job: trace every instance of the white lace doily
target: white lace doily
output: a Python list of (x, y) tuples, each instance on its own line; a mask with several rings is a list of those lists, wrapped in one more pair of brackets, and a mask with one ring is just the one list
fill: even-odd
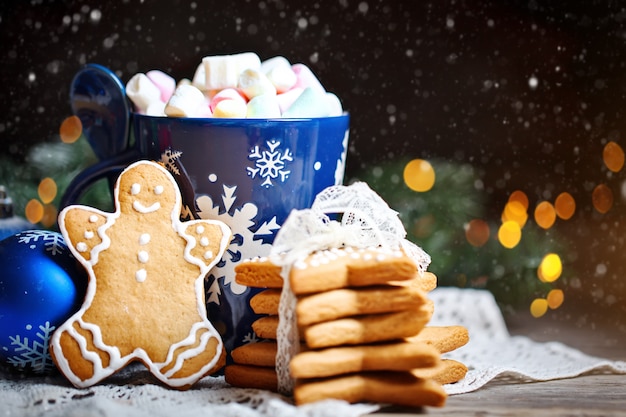
[[(379, 406), (366, 404), (350, 405), (336, 400), (295, 407), (289, 398), (261, 390), (232, 388), (220, 377), (206, 377), (188, 391), (171, 390), (157, 384), (139, 364), (126, 369), (103, 384), (86, 389), (73, 389), (61, 376), (17, 378), (0, 373), (0, 403), (3, 416), (77, 416), (144, 417), (218, 415), (226, 417), (258, 417), (262, 416), (285, 417), (299, 416), (308, 417), (355, 417), (376, 411)], [(586, 355), (560, 343), (536, 343), (525, 337), (509, 335), (503, 319), (491, 294), (485, 291), (450, 288), (438, 288), (429, 294), (435, 305), (435, 314), (430, 325), (464, 325), (470, 332), (471, 341), (465, 346), (446, 355), (465, 363), (470, 369), (466, 378), (458, 383), (445, 386), (450, 395), (477, 390), (495, 378), (503, 383), (517, 384), (535, 380), (546, 380), (573, 377), (592, 371), (612, 373), (626, 373), (626, 361), (611, 361)]]
[(503, 318), (491, 293), (481, 290), (450, 288), (438, 288), (429, 294), (435, 305), (435, 313), (429, 325), (463, 325), (469, 330), (470, 341), (467, 345), (443, 356), (463, 362), (470, 369), (463, 381), (445, 386), (448, 394), (460, 394), (476, 390), (494, 379), (506, 380), (510, 383), (518, 383), (568, 378), (578, 376), (591, 371), (613, 373), (626, 373), (626, 361), (613, 361), (587, 355), (577, 350), (558, 342), (538, 343), (524, 336), (510, 336)]

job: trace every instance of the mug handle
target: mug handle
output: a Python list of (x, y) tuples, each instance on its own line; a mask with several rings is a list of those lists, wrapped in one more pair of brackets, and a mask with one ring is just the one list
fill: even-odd
[(140, 159), (141, 157), (140, 153), (134, 149), (129, 151), (99, 162), (87, 168), (81, 172), (71, 181), (61, 199), (59, 210), (76, 203), (91, 185), (104, 178), (108, 178), (112, 190), (112, 186), (121, 172), (130, 164)]
[(127, 165), (139, 159), (140, 155), (137, 150), (129, 146), (130, 136), (130, 122), (131, 106), (126, 96), (124, 84), (111, 70), (101, 65), (90, 63), (78, 70), (73, 79), (69, 91), (70, 103), (74, 114), (80, 119), (83, 127), (83, 132), (100, 162), (87, 168), (76, 176), (71, 182), (61, 200), (60, 205), (61, 209), (68, 205), (76, 203), (89, 186), (103, 178), (108, 178), (111, 190), (117, 177)]

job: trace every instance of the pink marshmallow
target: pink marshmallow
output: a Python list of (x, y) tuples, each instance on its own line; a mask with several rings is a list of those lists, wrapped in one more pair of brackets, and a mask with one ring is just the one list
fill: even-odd
[(159, 89), (161, 93), (160, 97), (162, 102), (167, 103), (173, 94), (176, 88), (176, 82), (174, 78), (167, 74), (159, 70), (151, 70), (146, 73), (146, 75)]
[(216, 107), (221, 101), (230, 99), (231, 100), (236, 100), (241, 101), (245, 104), (247, 101), (245, 97), (236, 89), (232, 88), (229, 88), (222, 90), (215, 94), (212, 98), (209, 104), (210, 109), (213, 113)]
[(293, 64), (292, 67), (293, 72), (297, 75), (297, 80), (294, 87), (307, 88), (311, 88), (315, 90), (323, 93), (327, 92), (321, 83), (315, 75), (310, 69), (310, 68), (303, 64)]

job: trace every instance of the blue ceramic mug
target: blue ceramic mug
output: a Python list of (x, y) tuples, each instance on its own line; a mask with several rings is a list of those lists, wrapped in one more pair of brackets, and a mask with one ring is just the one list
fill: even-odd
[(285, 120), (239, 119), (179, 119), (133, 115), (134, 136), (141, 141), (157, 141), (161, 147), (162, 161), (176, 173), (176, 161), (185, 171), (193, 189), (195, 208), (189, 207), (201, 218), (221, 220), (232, 228), (233, 239), (220, 263), (211, 271), (206, 283), (206, 300), (209, 317), (222, 334), (228, 351), (243, 344), (257, 340), (250, 324), (258, 318), (249, 308), (249, 299), (258, 291), (236, 283), (234, 267), (243, 259), (267, 255), (277, 231), (292, 210), (310, 207), (316, 195), (326, 187), (342, 183), (348, 142), (348, 116), (313, 119)]
[(336, 117), (301, 119), (230, 119), (208, 118), (169, 118), (130, 114), (130, 137), (127, 150), (105, 157), (99, 165), (80, 175), (67, 192), (63, 204), (71, 204), (93, 181), (118, 171), (133, 160), (145, 158), (162, 161), (178, 181), (186, 208), (185, 216), (221, 220), (232, 228), (233, 238), (222, 260), (210, 273), (206, 281), (206, 300), (209, 317), (222, 334), (228, 353), (237, 346), (258, 340), (250, 324), (260, 316), (254, 314), (249, 305), (250, 298), (260, 290), (236, 284), (234, 268), (242, 259), (267, 255), (278, 229), (292, 210), (310, 207), (316, 195), (325, 188), (342, 183), (348, 146), (349, 118), (347, 114)]

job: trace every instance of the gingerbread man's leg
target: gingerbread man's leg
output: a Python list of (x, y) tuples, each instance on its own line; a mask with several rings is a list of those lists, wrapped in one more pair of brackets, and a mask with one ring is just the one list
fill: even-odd
[(81, 319), (74, 319), (66, 322), (54, 333), (50, 346), (50, 352), (57, 365), (74, 385), (78, 387), (86, 387), (94, 384), (112, 374), (122, 366), (111, 366), (118, 361), (119, 355), (115, 351), (99, 349), (93, 341), (102, 338), (98, 335), (99, 327), (84, 323)]
[(193, 324), (188, 337), (170, 347), (166, 361), (161, 364), (156, 364), (159, 372), (154, 374), (160, 379), (166, 378), (170, 385), (180, 388), (187, 388), (204, 376), (214, 372), (224, 366), (226, 356), (222, 341), (217, 332), (207, 319)]

